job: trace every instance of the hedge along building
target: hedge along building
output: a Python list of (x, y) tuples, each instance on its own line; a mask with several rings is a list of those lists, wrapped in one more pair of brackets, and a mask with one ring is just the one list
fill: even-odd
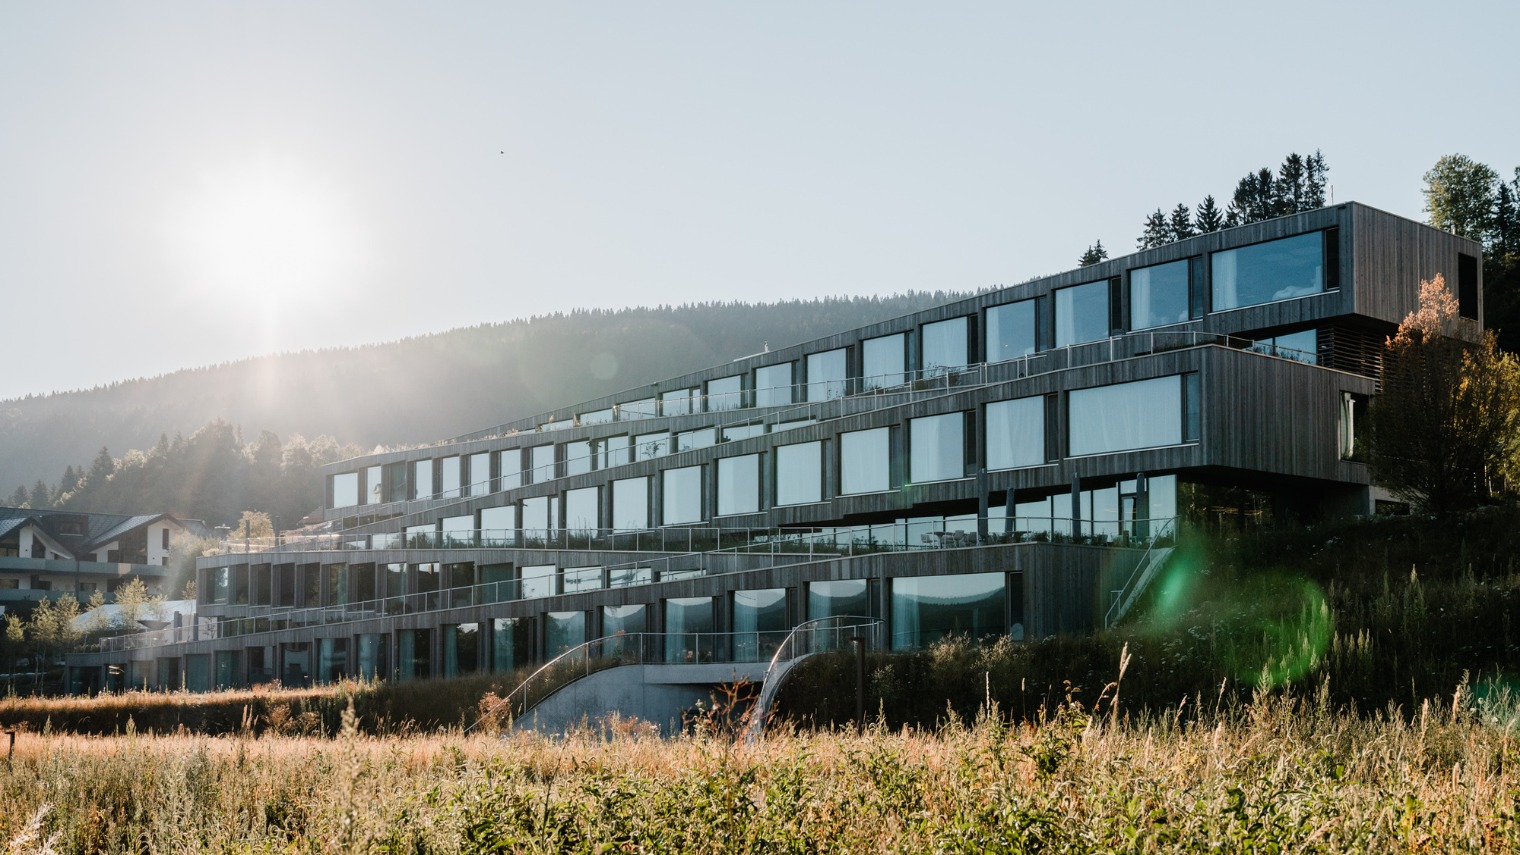
[(1034, 636), (1087, 632), (1120, 613), (1179, 525), (1249, 525), (1268, 518), (1368, 514), (1379, 497), (1358, 454), (1360, 416), (1375, 387), (1382, 341), (1417, 304), (1419, 280), (1441, 273), (1456, 285), (1462, 315), (1482, 321), (1479, 244), (1352, 203), (1208, 234), (693, 373), (415, 449), (370, 455), (327, 466), (327, 514), (340, 533), (200, 559), (199, 610), (215, 619), (72, 658), (75, 685), (166, 682), (198, 689), (276, 678), (329, 680), (348, 675), (402, 679), (523, 668), (595, 638), (655, 632), (644, 656), (669, 663), (759, 661), (798, 623), (843, 614), (880, 619), (890, 648), (916, 648), (948, 634)]

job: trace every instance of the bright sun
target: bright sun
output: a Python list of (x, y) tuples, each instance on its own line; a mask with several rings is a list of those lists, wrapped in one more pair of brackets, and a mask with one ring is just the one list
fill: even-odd
[(186, 266), (192, 288), (223, 293), (248, 292), (292, 302), (331, 295), (353, 276), (362, 258), (357, 224), (343, 195), (332, 183), (288, 164), (279, 164), (265, 158), (206, 174), (183, 204), (169, 235), (173, 254)]

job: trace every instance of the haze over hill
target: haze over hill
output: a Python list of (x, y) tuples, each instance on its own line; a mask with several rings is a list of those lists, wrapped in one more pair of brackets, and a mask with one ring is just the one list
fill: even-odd
[(468, 327), (384, 344), (267, 356), (90, 389), (0, 402), (0, 484), (8, 490), (40, 480), (53, 484), (68, 465), (82, 468), (105, 446), (117, 457), (130, 449), (151, 449), (162, 435), (191, 434), (214, 419), (226, 420), (251, 439), (266, 429), (282, 437), (327, 435), (361, 447), (428, 442), (718, 364), (771, 347), (790, 345), (921, 309), (963, 295), (943, 292), (916, 292), (903, 295), (795, 300), (771, 304), (713, 303), (614, 310), (588, 310)]

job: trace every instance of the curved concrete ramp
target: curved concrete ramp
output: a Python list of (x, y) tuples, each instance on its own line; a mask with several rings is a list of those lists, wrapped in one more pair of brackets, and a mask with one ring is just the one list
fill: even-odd
[(682, 715), (700, 703), (709, 705), (714, 687), (738, 682), (761, 683), (768, 663), (712, 663), (708, 664), (641, 664), (618, 666), (595, 672), (563, 687), (532, 708), (516, 724), (517, 728), (557, 733), (584, 723), (595, 723), (614, 713), (655, 724), (665, 736), (680, 732)]

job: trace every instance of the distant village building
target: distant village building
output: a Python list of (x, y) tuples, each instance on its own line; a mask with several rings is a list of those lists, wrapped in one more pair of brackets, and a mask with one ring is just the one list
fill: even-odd
[(166, 679), (198, 690), (279, 678), (324, 682), (351, 676), (404, 680), (531, 667), (602, 637), (619, 643), (599, 648), (652, 665), (707, 665), (729, 674), (754, 674), (796, 627), (845, 618), (886, 649), (913, 650), (950, 635), (1023, 639), (1087, 632), (1119, 619), (1167, 559), (1178, 526), (1243, 527), (1279, 520), (1364, 515), (1391, 504), (1363, 463), (1364, 410), (1376, 387), (1383, 341), (1418, 304), (1419, 280), (1445, 273), (1465, 316), (1482, 322), (1480, 244), (1351, 202), (1195, 237), (714, 367), (405, 451), (372, 454), (326, 466), (326, 515), (340, 530), (245, 551), (235, 537), (225, 553), (198, 561), (198, 628), (70, 657), (77, 689)]
[(170, 596), (180, 592), (163, 589), (173, 581), (166, 577), (172, 539), (183, 533), (205, 536), (205, 526), (198, 520), (180, 520), (169, 514), (126, 515), (0, 507), (0, 606), (11, 608), (68, 595), (83, 603), (98, 591), (109, 599), (118, 586), (133, 578), (141, 579), (150, 591)]

